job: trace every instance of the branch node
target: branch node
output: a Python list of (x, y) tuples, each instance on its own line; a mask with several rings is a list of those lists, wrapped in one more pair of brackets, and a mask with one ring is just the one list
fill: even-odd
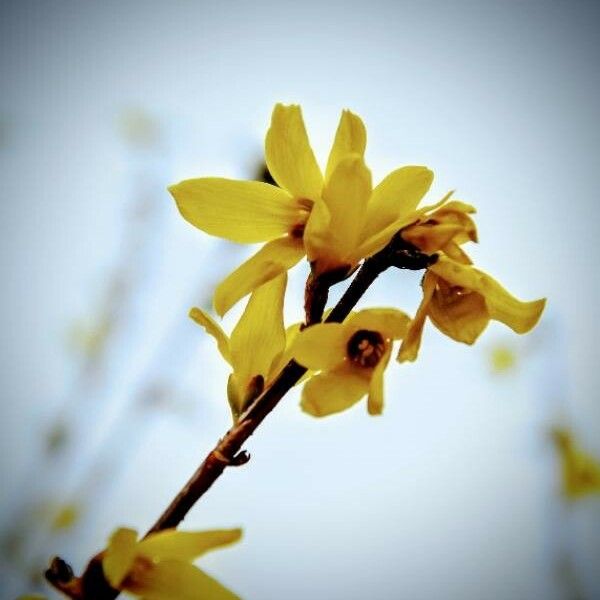
[(251, 455), (246, 450), (242, 450), (231, 459), (231, 466), (241, 466), (249, 462)]
[(214, 449), (212, 453), (213, 457), (222, 463), (227, 466), (235, 466), (233, 467), (241, 466), (249, 462), (251, 455), (247, 451), (243, 450), (239, 452), (230, 458), (218, 449)]

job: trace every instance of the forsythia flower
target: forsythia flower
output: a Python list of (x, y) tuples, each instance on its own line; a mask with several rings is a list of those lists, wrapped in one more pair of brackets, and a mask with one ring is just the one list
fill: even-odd
[(517, 333), (526, 333), (535, 326), (545, 306), (545, 299), (528, 302), (519, 301), (505, 290), (500, 284), (488, 275), (472, 266), (470, 259), (460, 246), (469, 241), (477, 242), (477, 230), (470, 216), (476, 210), (469, 205), (458, 201), (447, 202), (448, 196), (428, 213), (423, 212), (414, 223), (402, 230), (402, 237), (423, 252), (430, 254), (438, 253), (438, 260), (429, 267), (423, 279), (423, 299), (405, 337), (402, 342), (398, 357), (400, 361), (414, 361), (418, 353), (425, 321), (427, 316), (438, 329), (456, 341), (473, 344), (492, 319), (503, 322)]
[(239, 597), (194, 565), (192, 561), (210, 550), (231, 544), (239, 540), (241, 536), (241, 529), (184, 532), (171, 529), (152, 534), (138, 542), (136, 530), (121, 527), (112, 534), (108, 547), (104, 552), (102, 560), (103, 571), (107, 580), (113, 588), (139, 596), (146, 600), (239, 600)]
[(573, 438), (570, 432), (562, 429), (556, 429), (553, 433), (554, 442), (559, 452), (562, 466), (562, 487), (564, 495), (572, 501), (591, 494), (600, 494), (600, 461), (582, 450)]
[(348, 272), (363, 258), (381, 249), (399, 229), (415, 220), (412, 214), (431, 184), (434, 175), (426, 167), (410, 166), (395, 170), (372, 190), (371, 173), (364, 164), (366, 132), (361, 119), (349, 111), (343, 111), (323, 177), (310, 145), (299, 106), (276, 104), (265, 142), (265, 162), (278, 186), (254, 181), (238, 181), (219, 178), (202, 178), (183, 181), (169, 188), (183, 217), (195, 226), (208, 233), (240, 243), (267, 242), (258, 252), (220, 283), (214, 294), (214, 309), (221, 316), (243, 297), (261, 285), (297, 264), (306, 253), (316, 275), (333, 269)]
[(304, 411), (314, 416), (325, 416), (348, 409), (368, 393), (368, 413), (379, 414), (383, 411), (383, 376), (390, 357), (393, 340), (404, 338), (410, 319), (403, 312), (390, 308), (364, 310), (351, 314), (344, 323), (323, 323), (314, 325), (302, 331), (291, 345), (290, 352), (299, 363), (312, 370), (322, 371), (308, 380), (303, 389), (301, 405)]
[(423, 298), (415, 316), (401, 345), (398, 357), (399, 361), (414, 361), (418, 353), (424, 324), (427, 316), (441, 332), (457, 341), (469, 344), (473, 344), (486, 327), (491, 319), (502, 322), (519, 334), (529, 332), (537, 323), (545, 306), (545, 299), (528, 302), (522, 302), (514, 297), (490, 276), (470, 265), (453, 260), (444, 254), (440, 254), (437, 262), (429, 267), (423, 279)]
[(448, 193), (436, 206), (420, 210), (413, 223), (402, 230), (401, 235), (403, 239), (409, 242), (426, 254), (431, 254), (442, 251), (448, 256), (466, 264), (471, 264), (470, 260), (459, 246), (469, 241), (478, 242), (476, 226), (469, 215), (475, 213), (475, 208), (460, 201), (448, 201), (452, 193)]
[(254, 291), (241, 318), (232, 332), (231, 337), (227, 336), (220, 326), (206, 313), (197, 307), (190, 310), (190, 317), (204, 328), (217, 342), (219, 350), (225, 360), (232, 366), (233, 372), (229, 377), (228, 388), (229, 403), (235, 420), (251, 401), (256, 398), (287, 361), (285, 350), (287, 338), (291, 338), (299, 327), (290, 328), (286, 337), (283, 320), (283, 305), (287, 276), (284, 272), (274, 279), (262, 285)]

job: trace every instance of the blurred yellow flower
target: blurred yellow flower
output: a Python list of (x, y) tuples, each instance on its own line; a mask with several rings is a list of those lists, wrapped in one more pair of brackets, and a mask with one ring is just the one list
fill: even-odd
[(228, 387), (228, 397), (234, 419), (238, 417), (253, 399), (257, 397), (287, 361), (285, 351), (287, 339), (291, 339), (300, 327), (290, 328), (286, 334), (283, 319), (283, 306), (287, 277), (286, 272), (257, 288), (252, 294), (242, 316), (229, 337), (217, 323), (204, 311), (199, 308), (192, 308), (189, 316), (215, 338), (221, 355), (231, 366), (233, 371), (229, 378)]
[(194, 565), (192, 561), (211, 550), (237, 542), (241, 537), (241, 529), (214, 530), (199, 532), (184, 532), (171, 529), (152, 534), (141, 541), (137, 541), (137, 531), (121, 527), (112, 534), (107, 549), (103, 552), (102, 564), (105, 577), (113, 588), (150, 600), (239, 600), (239, 597)]
[(490, 350), (490, 360), (492, 371), (496, 373), (504, 373), (513, 369), (517, 362), (517, 355), (515, 350), (505, 345), (498, 344)]
[(593, 494), (600, 494), (600, 461), (580, 448), (570, 432), (564, 429), (557, 428), (553, 432), (553, 438), (561, 459), (562, 489), (563, 493), (569, 500), (575, 500)]
[(491, 319), (503, 322), (517, 333), (527, 333), (537, 324), (545, 305), (545, 299), (528, 302), (519, 301), (490, 276), (470, 265), (453, 259), (440, 252), (437, 262), (429, 267), (423, 279), (423, 299), (405, 337), (402, 342), (398, 357), (399, 362), (414, 361), (418, 353), (425, 321), (427, 316), (441, 332), (457, 341), (472, 345), (485, 328)]
[(309, 143), (300, 106), (276, 104), (265, 142), (266, 162), (277, 186), (255, 181), (237, 181), (220, 178), (202, 178), (183, 181), (169, 188), (183, 217), (195, 226), (208, 233), (240, 243), (267, 242), (258, 252), (221, 282), (215, 291), (214, 308), (222, 316), (239, 300), (262, 284), (294, 266), (306, 253), (315, 275), (332, 270), (351, 271), (361, 259), (381, 249), (397, 231), (414, 220), (412, 213), (431, 185), (433, 174), (426, 167), (410, 166), (395, 170), (373, 189), (370, 172), (364, 162), (366, 131), (360, 118), (347, 110), (343, 111), (323, 177)]
[(79, 521), (80, 515), (80, 508), (77, 504), (71, 503), (59, 507), (54, 516), (51, 525), (52, 529), (55, 531), (67, 530), (71, 528)]
[(350, 315), (344, 323), (323, 323), (314, 325), (302, 331), (292, 344), (290, 352), (298, 362), (309, 369), (322, 372), (308, 380), (303, 389), (301, 404), (303, 411), (317, 417), (322, 417), (348, 409), (368, 393), (368, 413), (374, 415), (382, 413), (384, 400), (383, 376), (391, 354), (393, 340), (401, 339), (405, 335), (410, 319), (405, 313), (392, 308), (365, 309)]

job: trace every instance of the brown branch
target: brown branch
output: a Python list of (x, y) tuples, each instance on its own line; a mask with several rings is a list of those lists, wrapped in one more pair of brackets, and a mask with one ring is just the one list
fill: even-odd
[[(292, 359), (267, 388), (256, 399), (233, 426), (209, 453), (188, 481), (146, 535), (169, 528), (177, 527), (197, 501), (207, 492), (228, 466), (237, 466), (248, 461), (249, 455), (241, 449), (243, 445), (289, 390), (301, 379), (307, 369)], [(407, 269), (421, 270), (434, 263), (437, 257), (423, 254), (406, 242), (397, 234), (383, 250), (366, 260), (342, 297), (327, 318), (326, 322), (342, 322), (348, 315), (369, 287), (381, 273), (391, 266)], [(101, 555), (92, 559), (81, 577), (57, 583), (56, 578), (47, 577), (48, 581), (61, 591), (74, 600), (114, 600), (120, 592), (110, 587), (104, 579), (101, 567)], [(321, 320), (326, 303), (328, 287), (339, 280), (339, 273), (337, 277), (307, 282), (307, 324), (312, 324)], [(61, 559), (54, 559), (53, 565), (57, 561), (70, 569)], [(314, 301), (318, 306), (310, 305)], [(308, 290), (313, 285), (313, 292)]]

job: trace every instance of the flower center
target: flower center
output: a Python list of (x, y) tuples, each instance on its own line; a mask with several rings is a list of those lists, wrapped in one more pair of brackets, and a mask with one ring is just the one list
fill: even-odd
[(466, 296), (472, 293), (472, 290), (456, 285), (451, 285), (444, 281), (440, 280), (437, 287), (437, 295), (442, 304), (448, 306), (456, 303), (462, 300)]
[(347, 353), (348, 357), (351, 361), (359, 366), (366, 368), (373, 368), (379, 363), (385, 351), (385, 343), (383, 338), (380, 333), (368, 330), (358, 330), (349, 340), (347, 346)]
[(307, 221), (314, 203), (310, 200), (302, 198), (296, 199), (298, 210), (298, 222), (293, 225), (289, 231), (289, 235), (293, 238), (298, 239), (302, 239)]
[(302, 239), (303, 237), (304, 232), (305, 228), (305, 223), (299, 223), (293, 226), (293, 227), (290, 231), (290, 236), (297, 239)]
[(154, 563), (151, 559), (144, 556), (138, 556), (135, 557), (134, 562), (125, 580), (125, 584), (131, 586), (135, 586), (143, 582), (148, 573), (154, 568)]

